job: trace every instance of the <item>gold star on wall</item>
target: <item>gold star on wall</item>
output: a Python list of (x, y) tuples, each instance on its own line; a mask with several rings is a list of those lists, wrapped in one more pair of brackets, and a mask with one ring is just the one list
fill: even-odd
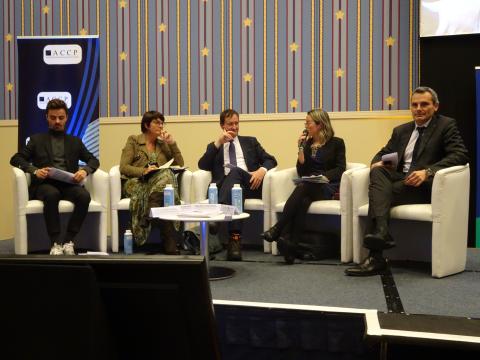
[(248, 18), (245, 18), (243, 22), (245, 27), (250, 27), (252, 22), (252, 20), (251, 19), (247, 17)]
[(290, 102), (290, 105), (292, 109), (296, 109), (298, 105), (298, 101), (296, 99), (292, 99)]
[(127, 53), (122, 51), (119, 55), (119, 57), (121, 61), (125, 61), (127, 57)]
[(299, 46), (297, 43), (293, 42), (293, 43), (289, 45), (290, 51), (292, 52), (296, 52), (298, 50)]
[(160, 85), (164, 86), (166, 84), (167, 80), (163, 75), (160, 79), (159, 77), (159, 81)]
[(340, 68), (339, 67), (336, 71), (336, 77), (343, 77), (344, 73), (344, 72), (345, 71)]
[(387, 46), (391, 47), (392, 46), (393, 46), (396, 40), (393, 37), (389, 36), (385, 41)]
[(42, 9), (42, 11), (44, 14), (48, 14), (49, 12), (49, 8), (46, 4)]
[(9, 33), (5, 35), (5, 41), (9, 42), (12, 41), (13, 37), (12, 34)]
[(8, 83), (7, 85), (6, 83), (6, 88), (8, 92), (14, 91), (13, 90), (13, 85), (12, 83)]
[(209, 49), (206, 47), (204, 47), (201, 51), (201, 55), (204, 56), (208, 56), (209, 54)]
[(337, 20), (343, 20), (344, 16), (344, 12), (342, 10), (338, 10), (336, 13), (336, 16)]
[(165, 23), (162, 22), (159, 26), (158, 29), (159, 27), (159, 32), (164, 32), (166, 31), (166, 27), (167, 27)]
[(389, 95), (386, 99), (385, 97), (385, 100), (388, 106), (389, 105), (394, 105), (394, 104), (396, 100), (395, 98), (390, 95), (390, 97)]
[(252, 75), (250, 73), (246, 73), (243, 77), (245, 82), (247, 82), (247, 83), (251, 81), (252, 79)]
[(82, 28), (79, 33), (81, 35), (87, 35), (88, 33), (86, 29), (84, 28)]
[(209, 108), (209, 103), (206, 101), (205, 101), (201, 104), (202, 110), (208, 110)]
[(119, 4), (120, 8), (125, 8), (127, 4), (128, 3), (124, 0), (120, 1)]
[(120, 112), (124, 113), (127, 112), (127, 108), (128, 109), (126, 104), (122, 104), (120, 107)]

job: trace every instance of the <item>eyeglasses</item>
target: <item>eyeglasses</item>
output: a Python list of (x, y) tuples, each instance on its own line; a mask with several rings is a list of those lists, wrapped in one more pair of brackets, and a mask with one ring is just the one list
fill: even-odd
[(164, 124), (164, 122), (160, 120), (156, 119), (152, 120), (151, 123), (154, 123), (152, 124), (163, 126)]

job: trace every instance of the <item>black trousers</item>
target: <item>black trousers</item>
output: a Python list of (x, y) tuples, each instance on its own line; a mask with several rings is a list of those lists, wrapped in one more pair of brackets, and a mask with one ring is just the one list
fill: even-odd
[[(252, 198), (262, 199), (262, 191), (263, 181), (258, 189), (252, 190), (250, 188), (250, 181), (251, 175), (247, 172), (240, 168), (233, 168), (222, 180), (217, 186), (218, 188), (218, 203), (230, 205), (232, 203), (231, 194), (231, 190), (235, 184), (240, 184), (242, 191), (242, 207), (244, 207), (245, 199)], [(228, 228), (229, 232), (236, 232), (241, 233), (243, 221), (240, 220), (228, 222)]]
[(421, 186), (417, 187), (409, 186), (404, 184), (405, 174), (395, 171), (390, 170), (384, 167), (376, 167), (370, 170), (369, 199), (369, 212), (368, 214), (369, 224), (367, 228), (367, 232), (372, 232), (375, 225), (375, 218), (382, 217), (388, 220), (391, 207), (404, 204), (431, 203), (431, 182), (424, 182)]
[(74, 205), (74, 209), (71, 215), (68, 223), (66, 236), (64, 242), (72, 241), (75, 236), (80, 230), (80, 228), (88, 212), (88, 208), (91, 198), (89, 192), (82, 186), (70, 184), (52, 180), (48, 180), (38, 186), (33, 197), (35, 199), (41, 200), (44, 204), (44, 208), (43, 212), (48, 234), (53, 245), (54, 242), (63, 243), (59, 238), (61, 229), (60, 222), (60, 216), (58, 206), (60, 200), (66, 200), (71, 201)]
[(296, 187), (286, 202), (280, 219), (276, 225), (282, 232), (282, 235), (290, 234), (290, 240), (293, 242), (298, 243), (301, 235), (304, 232), (306, 215), (312, 202), (320, 200), (327, 200), (331, 199), (335, 190), (330, 184), (318, 183), (299, 183)]

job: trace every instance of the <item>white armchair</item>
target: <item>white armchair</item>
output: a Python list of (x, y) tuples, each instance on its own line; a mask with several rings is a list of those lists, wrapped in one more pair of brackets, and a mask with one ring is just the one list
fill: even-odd
[[(351, 185), (351, 176), (354, 171), (365, 167), (365, 164), (348, 162), (345, 171), (342, 176), (340, 186), (340, 200), (322, 200), (313, 202), (309, 207), (308, 214), (321, 215), (336, 215), (341, 217), (341, 262), (350, 262), (353, 256), (352, 243), (352, 215), (351, 206), (352, 202)], [(271, 225), (275, 224), (278, 219), (278, 213), (282, 213), (286, 202), (295, 187), (293, 179), (298, 176), (296, 167), (290, 168), (278, 171), (273, 174), (271, 180)], [(277, 242), (272, 242), (272, 254), (278, 255)]]
[[(30, 175), (18, 168), (13, 167), (14, 184), (15, 237), (14, 241), (15, 253), (24, 255), (29, 252), (50, 249), (51, 244), (47, 234), (43, 216), (43, 202), (39, 200), (29, 200), (28, 188), (30, 184), (31, 179)], [(107, 234), (108, 176), (106, 172), (98, 169), (95, 173), (87, 177), (85, 188), (89, 191), (91, 198), (87, 216), (77, 237), (75, 243), (76, 248), (83, 249), (94, 249), (98, 251), (107, 252)], [(70, 201), (62, 200), (59, 203), (59, 211), (62, 216), (73, 211), (74, 205)], [(62, 221), (62, 226), (66, 225), (66, 221)], [(94, 236), (91, 235), (93, 230)]]
[[(413, 204), (396, 206), (391, 209), (391, 230), (397, 246), (387, 252), (388, 258), (403, 260), (426, 260), (431, 261), (432, 267), (432, 277), (440, 278), (464, 271), (466, 264), (468, 226), (470, 173), (469, 164), (462, 166), (454, 166), (437, 171), (433, 180), (431, 204)], [(365, 230), (368, 211), (368, 203), (369, 167), (354, 173), (352, 180), (353, 202), (353, 248), (354, 262), (359, 263), (367, 256), (367, 249), (363, 248), (363, 237)]]
[[(110, 200), (111, 222), (111, 246), (112, 252), (119, 252), (119, 211), (129, 211), (130, 198), (121, 198), (121, 179), (120, 177), (119, 164), (111, 168), (109, 172), (110, 180)], [(185, 170), (181, 176), (180, 187), (180, 197), (182, 204), (190, 203), (191, 199), (191, 192), (192, 172), (189, 170)]]
[[(270, 220), (271, 220), (270, 209), (270, 183), (271, 175), (275, 172), (276, 168), (268, 170), (263, 180), (262, 191), (262, 199), (245, 199), (244, 210), (248, 212), (253, 211), (261, 211), (263, 214), (263, 230), (269, 229), (271, 225)], [(198, 170), (193, 173), (192, 185), (193, 193), (192, 203), (207, 202), (207, 195), (208, 188), (212, 178), (211, 172), (202, 170)], [(264, 248), (264, 252), (267, 253), (271, 252), (271, 244), (265, 241), (263, 242)], [(257, 233), (260, 234), (262, 230)]]

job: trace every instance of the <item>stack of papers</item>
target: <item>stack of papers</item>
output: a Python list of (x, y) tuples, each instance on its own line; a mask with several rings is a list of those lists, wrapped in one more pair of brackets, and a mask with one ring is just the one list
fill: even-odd
[(222, 215), (230, 217), (238, 213), (237, 209), (233, 206), (229, 205), (217, 204), (192, 204), (188, 205), (181, 205), (166, 207), (158, 207), (150, 209), (150, 217), (154, 218), (161, 218), (165, 216), (169, 217), (174, 216), (180, 217), (201, 218), (207, 218), (216, 217)]
[(294, 184), (296, 185), (303, 182), (318, 183), (329, 183), (329, 180), (323, 175), (313, 175), (309, 176), (302, 176), (301, 178), (297, 178), (293, 179)]

